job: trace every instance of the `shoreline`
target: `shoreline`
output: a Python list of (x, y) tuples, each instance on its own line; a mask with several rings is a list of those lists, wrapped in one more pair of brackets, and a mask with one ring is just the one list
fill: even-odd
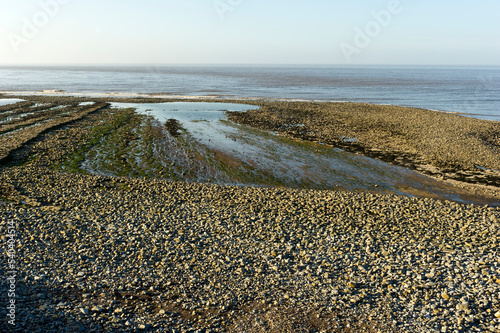
[(495, 120), (480, 118), (481, 114), (444, 110), (415, 107), (406, 105), (362, 102), (347, 100), (327, 100), (305, 99), (283, 98), (253, 97), (240, 97), (229, 95), (191, 95), (168, 93), (154, 93), (120, 92), (108, 92), (74, 93), (61, 90), (22, 91), (14, 91), (0, 90), (0, 97), (3, 95), (8, 97), (29, 96), (64, 97), (87, 98), (117, 98), (138, 99), (142, 98), (161, 99), (196, 100), (208, 100), (212, 99), (215, 101), (232, 100), (239, 101), (257, 101), (280, 102), (326, 103), (351, 103), (368, 104), (382, 106), (392, 106), (417, 109), (425, 110), (462, 116), (477, 119), (495, 122), (500, 122), (500, 120)]
[(234, 122), (274, 132), (286, 137), (319, 143), (405, 167), (423, 174), (442, 180), (448, 179), (468, 184), (490, 185), (500, 189), (500, 122), (491, 121), (459, 116), (452, 114), (422, 109), (378, 105), (362, 103), (327, 103), (317, 107), (314, 104), (286, 103), (276, 108), (265, 106), (260, 110), (255, 110), (243, 113), (229, 112), (229, 119)]
[[(487, 135), (494, 138), (496, 133), (500, 133), (500, 127), (494, 122), (453, 115), (431, 110), (357, 103), (303, 102), (230, 99), (209, 99), (197, 98), (196, 102), (217, 102), (242, 103), (259, 106), (259, 110), (240, 112), (226, 112), (228, 119), (233, 122), (268, 131), (293, 140), (301, 140), (332, 147), (409, 169), (442, 183), (438, 188), (456, 193), (461, 197), (471, 197), (475, 201), (493, 205), (500, 203), (500, 169), (496, 164), (486, 164), (486, 160), (500, 165), (499, 157), (488, 146), (480, 147), (475, 140), (472, 147), (466, 140), (461, 143), (471, 146), (458, 146), (452, 142), (460, 134), (444, 132), (422, 146), (413, 146), (412, 138), (419, 135), (420, 141), (425, 140), (432, 129), (421, 125), (416, 133), (413, 127), (406, 135), (403, 131), (408, 131), (405, 124), (413, 118), (419, 122), (424, 121), (428, 124), (434, 122), (448, 123), (452, 128), (461, 124), (462, 128), (470, 132), (472, 128), (475, 136), (481, 138)], [(98, 102), (101, 106), (108, 102), (141, 103), (182, 102), (190, 99), (163, 98), (125, 98), (121, 97), (105, 98), (93, 98), (50, 96), (13, 96), (19, 98), (25, 97), (38, 103), (75, 104), (85, 109), (84, 102)], [(481, 168), (457, 164), (465, 160), (460, 156), (468, 151), (475, 159), (478, 147), (481, 148), (486, 159)], [(450, 157), (443, 156), (439, 151), (433, 153), (430, 144), (434, 145), (438, 142)], [(432, 156), (438, 156), (437, 162), (433, 161)], [(428, 154), (423, 156), (423, 146)], [(400, 134), (393, 136), (394, 130)], [(359, 109), (366, 110), (359, 114)], [(418, 189), (415, 193), (423, 194)], [(377, 125), (373, 127), (370, 122)], [(450, 165), (439, 165), (445, 163)]]

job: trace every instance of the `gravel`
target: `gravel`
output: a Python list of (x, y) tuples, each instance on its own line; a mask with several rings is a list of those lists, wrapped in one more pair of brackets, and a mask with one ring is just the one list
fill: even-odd
[[(1, 176), (22, 190), (22, 202), (4, 203), (1, 208), (2, 235), (6, 234), (6, 221), (14, 220), (18, 229), (19, 291), (19, 329), (44, 332), (85, 328), (90, 331), (131, 329), (170, 330), (204, 329), (208, 331), (226, 331), (241, 320), (270, 310), (294, 308), (304, 312), (313, 310), (325, 318), (334, 318), (333, 329), (342, 318), (350, 317), (376, 321), (386, 329), (398, 328), (402, 331), (481, 331), (499, 329), (500, 259), (497, 253), (500, 241), (500, 210), (488, 207), (466, 206), (451, 202), (383, 195), (319, 191), (238, 187), (113, 178), (65, 174), (35, 167), (23, 167), (6, 170)], [(243, 314), (246, 308), (256, 308), (257, 314)]]
[[(46, 133), (15, 154), (37, 157), (1, 168), (0, 236), (5, 247), (10, 221), (15, 223), (17, 233), (16, 330), (20, 332), (99, 332), (104, 331), (145, 332), (500, 332), (500, 209), (431, 199), (365, 193), (234, 186), (74, 174), (53, 169), (51, 165), (73, 147), (63, 146), (56, 133)], [(5, 306), (1, 306), (0, 330), (12, 329), (6, 321)], [(1, 256), (1, 276), (7, 276), (8, 258)], [(7, 304), (7, 285), (2, 283), (1, 304)], [(85, 126), (82, 120), (74, 126)]]
[(444, 179), (456, 180), (467, 183), (500, 187), (500, 122), (475, 119), (450, 113), (404, 107), (358, 103), (343, 103), (278, 102), (274, 103), (261, 103), (262, 109), (245, 112), (229, 112), (229, 119), (238, 123), (273, 131), (285, 136), (324, 143), (346, 150), (402, 166)]

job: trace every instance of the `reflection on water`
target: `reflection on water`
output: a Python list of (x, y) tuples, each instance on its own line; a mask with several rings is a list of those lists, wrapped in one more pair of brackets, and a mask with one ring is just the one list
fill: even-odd
[(90, 106), (95, 104), (95, 102), (83, 102), (79, 103), (79, 106)]
[(200, 121), (204, 120), (209, 121), (216, 121), (222, 119), (225, 115), (224, 111), (242, 111), (260, 109), (256, 106), (243, 104), (223, 103), (182, 102), (173, 102), (169, 103), (152, 103), (148, 104), (126, 103), (111, 103), (111, 107), (120, 108), (135, 108), (140, 113), (150, 115), (158, 119), (159, 121), (164, 122), (171, 118), (176, 119), (188, 126), (193, 121)]
[(81, 96), (108, 94), (115, 96), (119, 94), (131, 95), (138, 94), (151, 94), (158, 96), (217, 96), (233, 98), (293, 99), (323, 101), (346, 101), (396, 105), (455, 112), (470, 113), (472, 117), (500, 121), (500, 67), (418, 66), (237, 66), (149, 66), (54, 66), (46, 67), (34, 66), (0, 67), (0, 91), (16, 92), (17, 95), (27, 92), (56, 91), (63, 91)]
[(26, 100), (18, 99), (0, 99), (0, 106), (8, 105), (13, 104), (14, 104), (25, 101)]
[[(316, 143), (297, 141), (280, 137), (276, 135), (226, 121), (224, 110), (233, 111), (241, 111), (259, 108), (255, 106), (240, 104), (186, 102), (177, 102), (173, 103), (141, 104), (112, 103), (114, 108), (135, 108), (139, 113), (152, 116), (164, 124), (170, 119), (177, 119), (192, 141), (211, 152), (221, 153), (232, 161), (233, 166), (255, 174), (264, 174), (279, 180), (278, 184), (300, 188), (327, 189), (341, 189), (412, 195), (437, 196), (453, 200), (460, 200), (459, 196), (442, 184), (416, 172), (363, 156), (357, 155)], [(231, 176), (226, 174), (221, 183), (227, 183)], [(345, 138), (352, 141), (356, 138)], [(241, 184), (241, 180), (233, 182)]]

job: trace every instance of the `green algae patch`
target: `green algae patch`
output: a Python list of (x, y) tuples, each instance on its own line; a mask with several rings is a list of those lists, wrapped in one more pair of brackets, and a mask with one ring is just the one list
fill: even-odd
[[(92, 127), (87, 137), (79, 148), (64, 157), (64, 161), (59, 166), (61, 169), (72, 172), (87, 173), (82, 167), (83, 162), (87, 159), (87, 155), (92, 156), (91, 152), (102, 143), (107, 142), (115, 147), (114, 154), (109, 156), (115, 157), (124, 150), (131, 140), (130, 132), (135, 127), (136, 127), (140, 117), (134, 113), (134, 110), (125, 110), (111, 115), (111, 121)], [(117, 165), (116, 159), (111, 159), (110, 165)]]

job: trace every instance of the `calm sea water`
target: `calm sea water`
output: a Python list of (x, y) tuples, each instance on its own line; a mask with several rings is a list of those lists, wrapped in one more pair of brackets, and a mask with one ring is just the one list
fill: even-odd
[(295, 66), (291, 67), (279, 66), (233, 66), (229, 67), (215, 66), (198, 67), (188, 66), (100, 66), (98, 67), (0, 67), (0, 91), (36, 91), (56, 89), (72, 93), (88, 94), (97, 93), (165, 93), (190, 96), (213, 95), (225, 97), (295, 99), (325, 101), (352, 101), (409, 106), (445, 111), (468, 113), (473, 117), (500, 121), (500, 67), (448, 67), (330, 66)]

